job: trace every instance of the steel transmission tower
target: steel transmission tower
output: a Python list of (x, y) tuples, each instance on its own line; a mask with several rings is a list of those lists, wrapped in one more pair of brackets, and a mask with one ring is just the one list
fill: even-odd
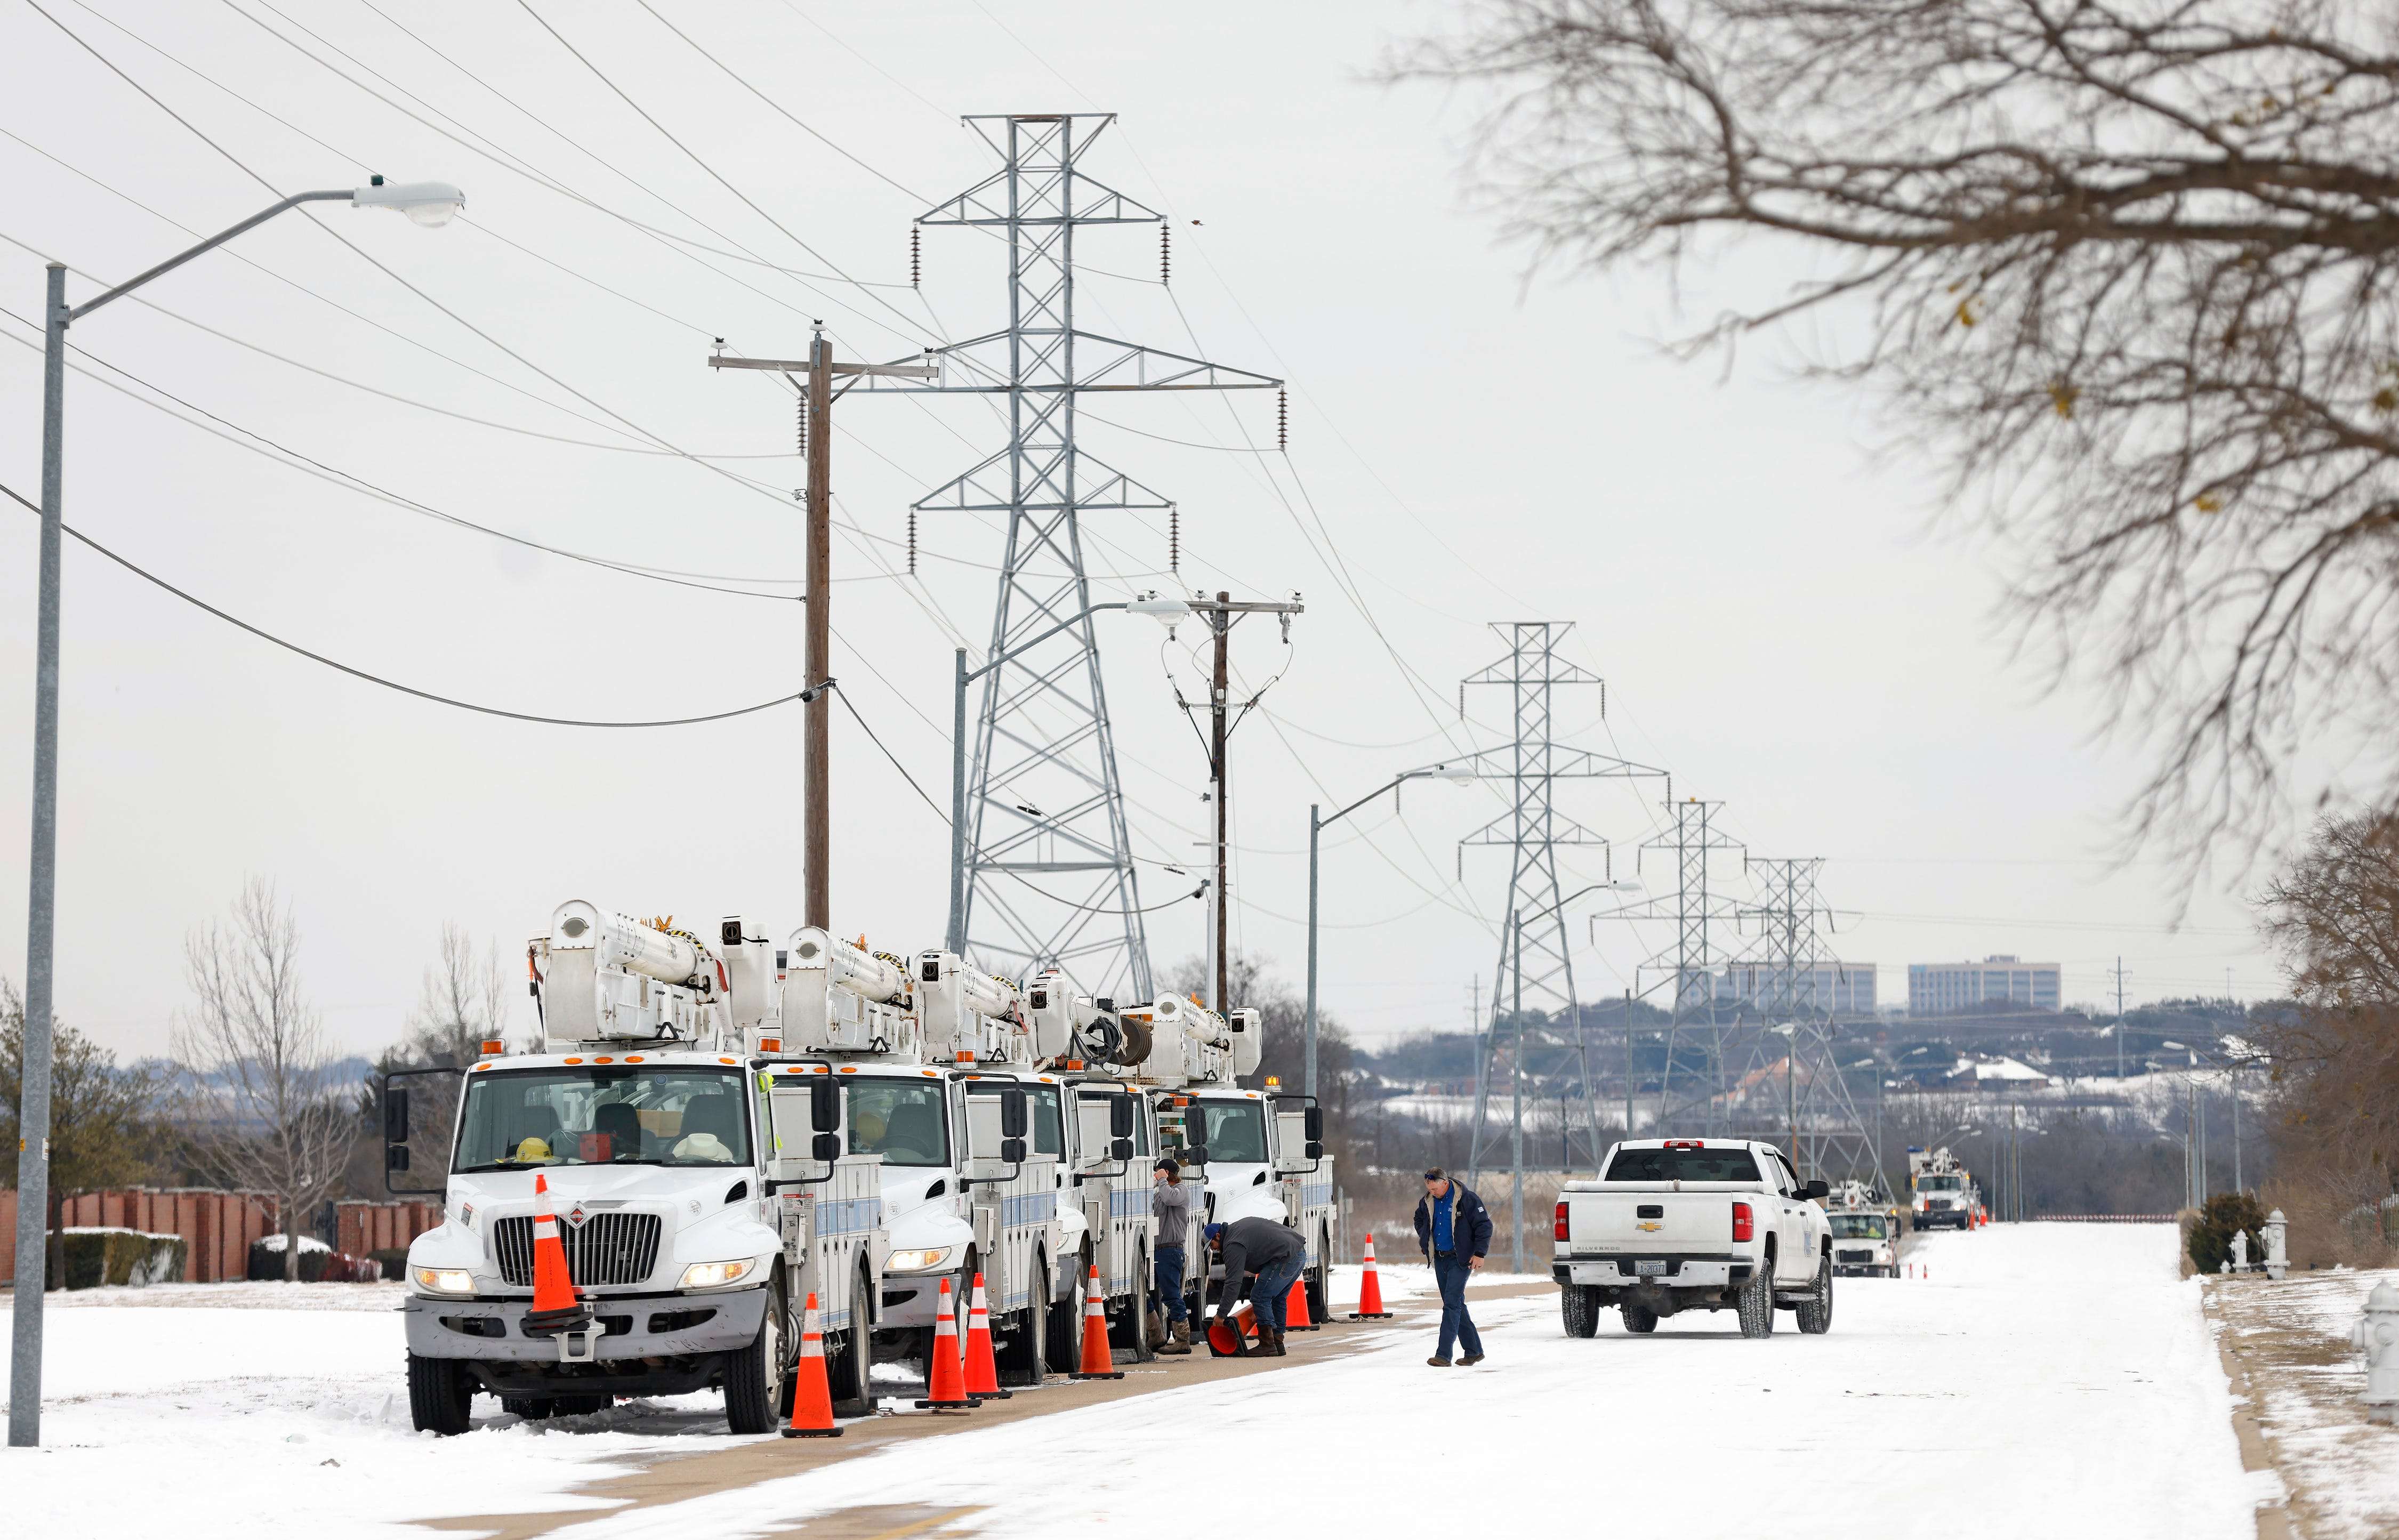
[[(1665, 973), (1674, 984), (1655, 1128), (1660, 1135), (1680, 1131), (1695, 1112), (1702, 1131), (1718, 1132), (1715, 1118), (1723, 1067), (1724, 1026), (1718, 1018), (1715, 968), (1728, 958), (1716, 940), (1732, 930), (1740, 916), (1731, 898), (1711, 892), (1711, 857), (1742, 848), (1740, 843), (1717, 832), (1713, 825), (1723, 802), (1669, 796), (1664, 806), (1674, 819), (1674, 830), (1643, 844), (1636, 858), (1644, 867), (1650, 853), (1673, 854), (1677, 885), (1669, 912), (1656, 898), (1627, 908), (1620, 918), (1674, 920), (1675, 940), (1640, 965), (1636, 974)], [(1676, 1056), (1686, 1032), (1698, 1039), (1706, 1057), (1706, 1068), (1685, 1089), (1685, 1101), (1674, 1101)]]
[(1832, 918), (1818, 894), (1822, 858), (1791, 859), (1751, 858), (1746, 864), (1759, 889), (1756, 901), (1741, 909), (1742, 919), (1755, 930), (1755, 993), (1743, 1012), (1755, 1024), (1742, 1035), (1746, 1066), (1726, 1081), (1723, 1102), (1736, 1133), (1787, 1145), (1801, 1177), (1873, 1174), (1890, 1191), (1873, 1131), (1859, 1114), (1836, 1056), (1833, 1029), (1836, 1002), (1822, 988), (1828, 978), (1837, 979), (1841, 966), (1823, 944), (1820, 931)]
[[(1596, 687), (1605, 692), (1602, 679), (1556, 655), (1571, 623), (1517, 622), (1493, 626), (1511, 644), (1510, 655), (1462, 681), (1461, 693), (1470, 686), (1501, 686), (1511, 693), (1513, 742), (1503, 748), (1477, 750), (1468, 763), (1479, 778), (1507, 780), (1511, 791), (1510, 810), (1460, 843), (1511, 850), (1511, 868), (1491, 1007), (1477, 1056), (1474, 1122), (1469, 1151), (1470, 1181), (1498, 1155), (1500, 1132), (1488, 1114), (1496, 1077), (1507, 1075), (1506, 1157), (1513, 1179), (1511, 1202), (1516, 1248), (1521, 1254), (1525, 1103), (1553, 1087), (1577, 1081), (1584, 1114), (1583, 1160), (1595, 1166), (1600, 1149), (1596, 1087), (1573, 974), (1565, 906), (1575, 895), (1562, 893), (1555, 853), (1559, 846), (1607, 846), (1607, 841), (1555, 808), (1553, 795), (1556, 781), (1663, 776), (1663, 772), (1555, 742), (1554, 693), (1565, 687)], [(1546, 1068), (1527, 1080), (1527, 1051), (1547, 1048)], [(1571, 1130), (1561, 1128), (1563, 1166), (1578, 1165)], [(1527, 1023), (1527, 1009), (1544, 1009), (1547, 1024), (1536, 1030)]]
[(965, 119), (1002, 158), (998, 171), (920, 216), (920, 224), (975, 226), (1004, 235), (1009, 259), (1009, 323), (1006, 329), (932, 351), (945, 371), (940, 384), (920, 387), (869, 378), (862, 388), (1006, 396), (1009, 445), (914, 505), (922, 513), (1006, 512), (1009, 525), (988, 656), (1006, 660), (984, 679), (968, 777), (966, 871), (953, 907), (948, 946), (996, 971), (1018, 975), (1054, 965), (1092, 993), (1153, 996), (1152, 977), (1086, 574), (1082, 520), (1089, 513), (1165, 512), (1170, 501), (1078, 447), (1075, 424), (1079, 392), (1277, 388), (1282, 382), (1078, 330), (1075, 314), (1076, 232), (1092, 226), (1162, 223), (1162, 216), (1089, 177), (1079, 164), (1115, 114), (980, 115)]

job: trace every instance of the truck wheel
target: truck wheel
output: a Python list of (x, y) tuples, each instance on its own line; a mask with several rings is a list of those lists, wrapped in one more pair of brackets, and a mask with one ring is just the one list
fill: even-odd
[(1304, 1284), (1310, 1319), (1320, 1327), (1331, 1318), (1329, 1297), (1329, 1276), (1332, 1263), (1329, 1233), (1321, 1230), (1317, 1247), (1318, 1265), (1304, 1276)]
[(1627, 1331), (1633, 1334), (1647, 1334), (1654, 1331), (1660, 1318), (1648, 1306), (1629, 1299), (1621, 1307), (1622, 1324)]
[(1568, 1337), (1588, 1339), (1595, 1336), (1598, 1312), (1596, 1290), (1591, 1287), (1568, 1283), (1561, 1286), (1560, 1298), (1564, 1331)]
[(501, 1411), (505, 1413), (516, 1415), (528, 1421), (547, 1420), (556, 1413), (558, 1409), (553, 1398), (505, 1396), (500, 1398)]
[(1047, 1331), (1047, 1352), (1050, 1370), (1064, 1375), (1078, 1371), (1082, 1292), (1089, 1279), (1091, 1259), (1087, 1251), (1075, 1265), (1073, 1287), (1065, 1299), (1051, 1302)]
[(1773, 1257), (1769, 1253), (1739, 1292), (1738, 1312), (1742, 1333), (1744, 1338), (1766, 1338), (1774, 1331)]
[(724, 1378), (725, 1410), (730, 1430), (737, 1435), (757, 1435), (774, 1431), (787, 1358), (787, 1334), (782, 1283), (779, 1275), (767, 1286), (761, 1325), (752, 1344), (727, 1354)]
[(466, 1433), (470, 1427), (469, 1412), (475, 1383), (460, 1360), (426, 1358), (411, 1353), (407, 1361), (412, 1420), (415, 1429), (447, 1437)]
[(1803, 1334), (1823, 1334), (1829, 1331), (1833, 1313), (1833, 1274), (1828, 1262), (1821, 1262), (1810, 1294), (1798, 1304), (1796, 1313), (1798, 1329)]
[(1004, 1386), (1037, 1386), (1043, 1383), (1054, 1306), (1050, 1303), (1051, 1285), (1047, 1260), (1037, 1256), (1033, 1268), (1031, 1291), (1026, 1307), (1019, 1316), (1005, 1348), (996, 1353), (997, 1375)]
[(826, 1363), (830, 1397), (835, 1416), (870, 1416), (876, 1411), (871, 1378), (872, 1335), (870, 1303), (874, 1299), (873, 1280), (866, 1262), (862, 1256), (853, 1288), (850, 1324), (838, 1344), (826, 1352)]

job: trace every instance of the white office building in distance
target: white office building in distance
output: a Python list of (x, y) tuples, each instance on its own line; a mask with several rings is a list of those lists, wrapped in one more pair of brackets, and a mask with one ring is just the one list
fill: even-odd
[[(1875, 964), (1841, 962), (1818, 964), (1811, 972), (1803, 968), (1786, 992), (1790, 999), (1810, 1012), (1831, 1011), (1840, 1014), (1872, 1015), (1876, 1008), (1877, 968)], [(1754, 1010), (1782, 995), (1777, 987), (1782, 969), (1770, 965), (1742, 963), (1728, 965), (1721, 975), (1697, 975), (1693, 993), (1704, 998), (1712, 995), (1720, 1014), (1744, 1008)]]
[(2061, 966), (2054, 963), (2027, 963), (2013, 955), (1991, 955), (1982, 961), (1908, 966), (1908, 1012), (1911, 1017), (1937, 1016), (1982, 1008), (1987, 1002), (2007, 1001), (2052, 1012), (2061, 1008)]

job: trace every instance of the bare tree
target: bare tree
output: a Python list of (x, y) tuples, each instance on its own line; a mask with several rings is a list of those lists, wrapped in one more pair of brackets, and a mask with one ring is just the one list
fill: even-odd
[(508, 1012), (515, 997), (495, 940), (479, 955), (465, 927), (452, 921), (443, 925), (438, 960), (427, 968), (422, 981), (419, 1001), (408, 1019), (404, 1054), (416, 1063), (458, 1068), (475, 1062), (485, 1041), (504, 1038)]
[[(2217, 850), (2252, 863), (2306, 798), (2290, 771), (2296, 745), (2332, 736), (2386, 802), (2399, 788), (2399, 36), (2388, 7), (2296, 0), (1483, 0), (1463, 30), (1402, 59), (1391, 72), (1498, 87), (1476, 163), (1480, 183), (1542, 261), (1605, 268), (1651, 261), (1730, 296), (1724, 314), (1681, 344), (1697, 352), (1800, 315), (1831, 341), (1810, 371), (1881, 387), (1907, 441), (1931, 449), (2018, 555), (2012, 613), (2058, 680), (2080, 671), (2112, 692), (2111, 720), (2154, 754), (2131, 834), (2202, 865)], [(1764, 239), (1766, 262), (1727, 259), (1746, 237)]]
[(221, 920), (210, 920), (186, 936), (186, 968), (195, 1004), (177, 1018), (171, 1048), (185, 1079), (185, 1117), (196, 1165), (229, 1186), (264, 1190), (276, 1196), (284, 1240), (286, 1280), (299, 1277), (299, 1237), (305, 1217), (340, 1189), (358, 1118), (334, 1071), (332, 1047), (300, 981), (297, 921), (267, 881), (252, 878)]

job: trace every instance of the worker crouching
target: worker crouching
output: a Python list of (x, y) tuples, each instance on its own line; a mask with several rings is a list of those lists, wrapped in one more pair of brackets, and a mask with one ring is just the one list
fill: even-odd
[(1285, 1356), (1286, 1304), (1292, 1287), (1305, 1270), (1307, 1244), (1296, 1232), (1269, 1219), (1253, 1217), (1208, 1226), (1207, 1235), (1224, 1264), (1224, 1277), (1215, 1313), (1218, 1320), (1228, 1318), (1245, 1276), (1255, 1276), (1248, 1295), (1257, 1325), (1260, 1353), (1270, 1358)]

